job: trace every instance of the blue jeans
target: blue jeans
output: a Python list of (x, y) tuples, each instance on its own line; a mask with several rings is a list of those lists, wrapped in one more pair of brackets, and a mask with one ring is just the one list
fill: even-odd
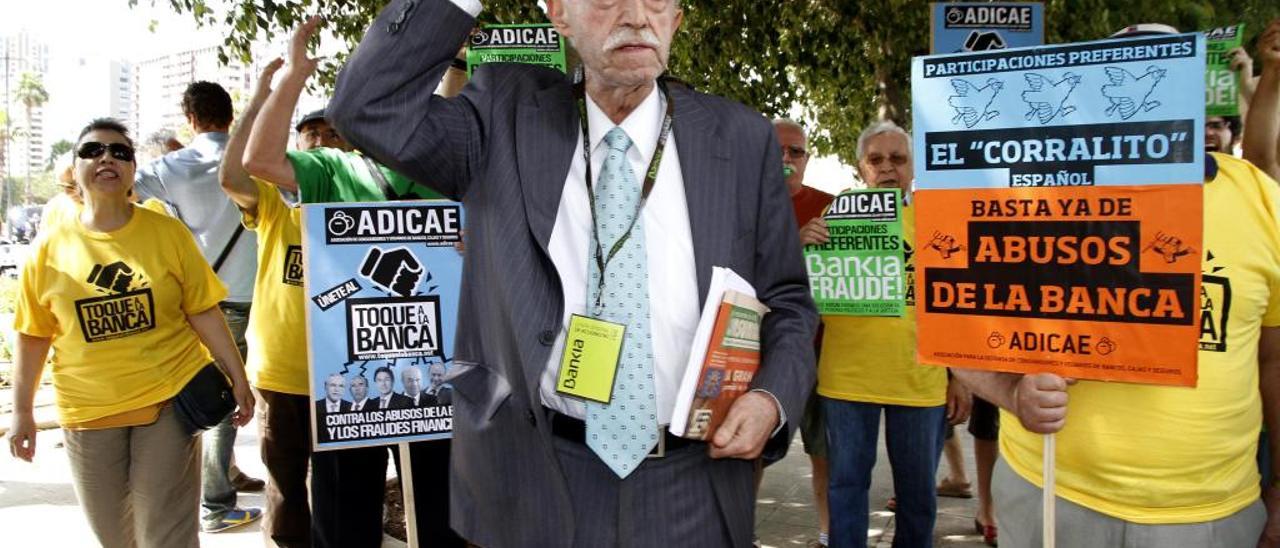
[[(230, 477), (230, 469), (236, 435), (236, 430), (229, 416), (219, 424), (204, 434), (205, 449), (203, 455), (201, 480), (202, 498), (201, 518), (210, 523), (220, 521), (227, 513), (236, 508), (237, 494)], [(247, 328), (250, 308), (249, 303), (229, 303), (225, 302), (220, 305), (233, 338), (243, 359), (246, 354), (245, 332)]]
[(887, 450), (891, 465), (897, 502), (894, 547), (932, 547), (936, 512), (935, 475), (942, 449), (945, 431), (945, 407), (915, 407), (873, 404), (823, 398), (822, 403), (827, 420), (829, 472), (830, 546), (834, 548), (867, 546), (869, 508), (868, 495), (877, 453), (880, 416), (884, 411)]

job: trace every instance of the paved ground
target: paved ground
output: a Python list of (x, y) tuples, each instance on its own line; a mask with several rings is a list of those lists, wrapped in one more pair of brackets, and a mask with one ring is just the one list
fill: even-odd
[[(93, 536), (76, 502), (60, 430), (52, 429), (39, 433), (35, 463), (28, 464), (9, 457), (6, 446), (0, 459), (0, 530), (3, 534), (3, 544), (11, 546), (94, 546)], [(812, 500), (810, 466), (797, 437), (789, 457), (766, 470), (757, 509), (757, 533), (763, 545), (777, 548), (803, 546), (817, 535), (817, 519)], [(980, 536), (973, 535), (972, 524), (976, 504), (975, 500), (940, 498), (935, 544), (941, 546), (983, 546)], [(251, 476), (264, 477), (265, 471), (258, 456), (256, 426), (251, 423), (236, 440), (236, 457), (240, 467)], [(215, 548), (261, 546), (261, 530), (256, 524), (215, 535), (202, 534), (202, 545)], [(892, 492), (890, 473), (881, 441), (871, 496), (871, 508), (882, 508)], [(870, 524), (872, 545), (888, 547), (892, 539), (894, 524), (893, 514), (880, 510), (872, 512)], [(262, 494), (245, 493), (240, 496), (241, 506), (264, 506)], [(962, 433), (969, 478), (974, 478), (970, 437)], [(0, 430), (8, 428), (8, 410), (0, 406)], [(383, 547), (401, 547), (405, 545), (387, 537)], [(9, 402), (9, 394), (2, 393), (0, 401)]]
[[(757, 534), (763, 546), (778, 548), (804, 546), (810, 541), (817, 538), (817, 515), (813, 505), (811, 482), (811, 467), (797, 435), (786, 459), (766, 469), (757, 506)], [(935, 546), (978, 547), (985, 546), (980, 535), (974, 534), (973, 521), (977, 506), (976, 499), (962, 499), (939, 497), (939, 513), (935, 533)], [(892, 480), (882, 434), (878, 447), (877, 463), (873, 471), (873, 482), (870, 495), (869, 546), (887, 548), (891, 545), (895, 523), (894, 514), (883, 509), (892, 494)], [(965, 451), (966, 474), (971, 482), (976, 482), (972, 449), (972, 437), (961, 427), (957, 432)], [(939, 467), (945, 472), (946, 464)]]

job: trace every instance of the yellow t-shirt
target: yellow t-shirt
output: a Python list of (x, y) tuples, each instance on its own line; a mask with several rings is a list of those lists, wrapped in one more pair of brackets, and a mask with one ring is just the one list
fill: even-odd
[(906, 267), (904, 271), (904, 287), (908, 293), (903, 317), (864, 317), (825, 315), (821, 358), (819, 362), (817, 392), (822, 396), (835, 399), (880, 404), (925, 407), (944, 405), (946, 400), (947, 377), (945, 368), (919, 364), (916, 360), (915, 275), (913, 251), (915, 231), (913, 207), (903, 206), (903, 239), (906, 246)]
[[(1056, 484), (1059, 496), (1102, 513), (1135, 523), (1166, 524), (1203, 522), (1230, 516), (1258, 499), (1260, 478), (1255, 460), (1262, 415), (1258, 381), (1258, 344), (1261, 326), (1280, 327), (1280, 191), (1276, 183), (1247, 161), (1215, 153), (1220, 173), (1204, 187), (1204, 250), (1202, 257), (1201, 332), (1197, 388), (1173, 387), (1083, 381), (1070, 388), (1067, 424), (1057, 436)], [(1024, 430), (1015, 416), (1002, 411), (1000, 444), (1002, 456), (1017, 473), (1036, 485), (1041, 485), (1042, 437)]]
[(308, 356), (306, 333), (300, 208), (288, 206), (274, 186), (255, 179), (259, 194), (256, 216), (245, 214), (243, 224), (258, 235), (258, 268), (249, 324), (246, 335), (248, 350), (247, 367), (251, 384), (261, 389), (297, 395), (309, 395)]
[(187, 316), (208, 310), (225, 298), (226, 290), (204, 259), (187, 229), (180, 221), (142, 208), (134, 208), (131, 220), (122, 228), (111, 233), (91, 232), (77, 222), (56, 222), (42, 233), (22, 270), (14, 330), (24, 334), (52, 339), (54, 384), (61, 423), (78, 424), (161, 402), (174, 396), (193, 375), (213, 359), (187, 321)]

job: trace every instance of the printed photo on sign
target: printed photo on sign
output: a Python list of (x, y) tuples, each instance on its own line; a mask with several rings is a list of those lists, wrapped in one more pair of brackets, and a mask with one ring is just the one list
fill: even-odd
[(315, 450), (323, 450), (439, 439), (451, 437), (453, 389), (445, 380), (454, 362), (452, 343), (456, 326), (462, 257), (453, 245), (461, 240), (463, 212), (460, 204), (442, 201), (409, 201), (385, 203), (310, 204), (303, 207), (308, 333), (311, 380), (314, 404), (313, 429)]
[(1104, 186), (1187, 183), (1196, 185), (1203, 180), (1205, 35), (1182, 34), (914, 58), (912, 63), (913, 145), (917, 189)]
[(1025, 47), (1043, 44), (1044, 24), (1044, 8), (1041, 2), (936, 2), (931, 4), (931, 53), (951, 53), (981, 51)]
[(102, 296), (75, 301), (77, 317), (85, 342), (94, 343), (117, 339), (149, 331), (155, 328), (154, 320), (155, 314), (154, 302), (149, 283), (142, 274), (123, 262), (119, 261), (108, 264), (95, 264), (85, 280)]
[(1208, 307), (1225, 304), (1221, 290), (1200, 284), (1202, 243), (1202, 187), (1195, 184), (1130, 187), (1029, 189), (938, 190), (916, 192), (918, 357), (921, 363), (1022, 373), (1051, 372), (1070, 378), (1195, 386), (1198, 349), (1204, 345), (1202, 316)]
[(905, 241), (903, 237), (900, 189), (854, 189), (842, 193), (835, 198), (824, 217), (827, 223), (829, 238), (828, 243), (805, 246), (805, 258), (812, 296), (822, 315), (902, 316), (907, 291), (905, 271)]

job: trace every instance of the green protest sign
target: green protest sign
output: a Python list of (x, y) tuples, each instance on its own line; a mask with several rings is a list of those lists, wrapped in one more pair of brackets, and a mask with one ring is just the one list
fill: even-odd
[(561, 36), (550, 24), (534, 24), (500, 25), (484, 25), (471, 36), (467, 53), (468, 77), (479, 64), (495, 62), (523, 63), (547, 66), (567, 73), (567, 62), (564, 44)]
[(1207, 55), (1206, 68), (1206, 116), (1239, 116), (1238, 92), (1239, 86), (1238, 75), (1231, 70), (1229, 53), (1233, 48), (1240, 47), (1243, 41), (1243, 24), (1213, 29), (1205, 33), (1207, 37), (1206, 46)]
[(825, 217), (830, 239), (826, 244), (805, 246), (805, 257), (812, 295), (820, 314), (862, 316), (899, 316), (903, 315), (906, 290), (904, 273), (905, 267), (900, 193), (898, 189), (854, 189), (842, 193), (834, 199)]

